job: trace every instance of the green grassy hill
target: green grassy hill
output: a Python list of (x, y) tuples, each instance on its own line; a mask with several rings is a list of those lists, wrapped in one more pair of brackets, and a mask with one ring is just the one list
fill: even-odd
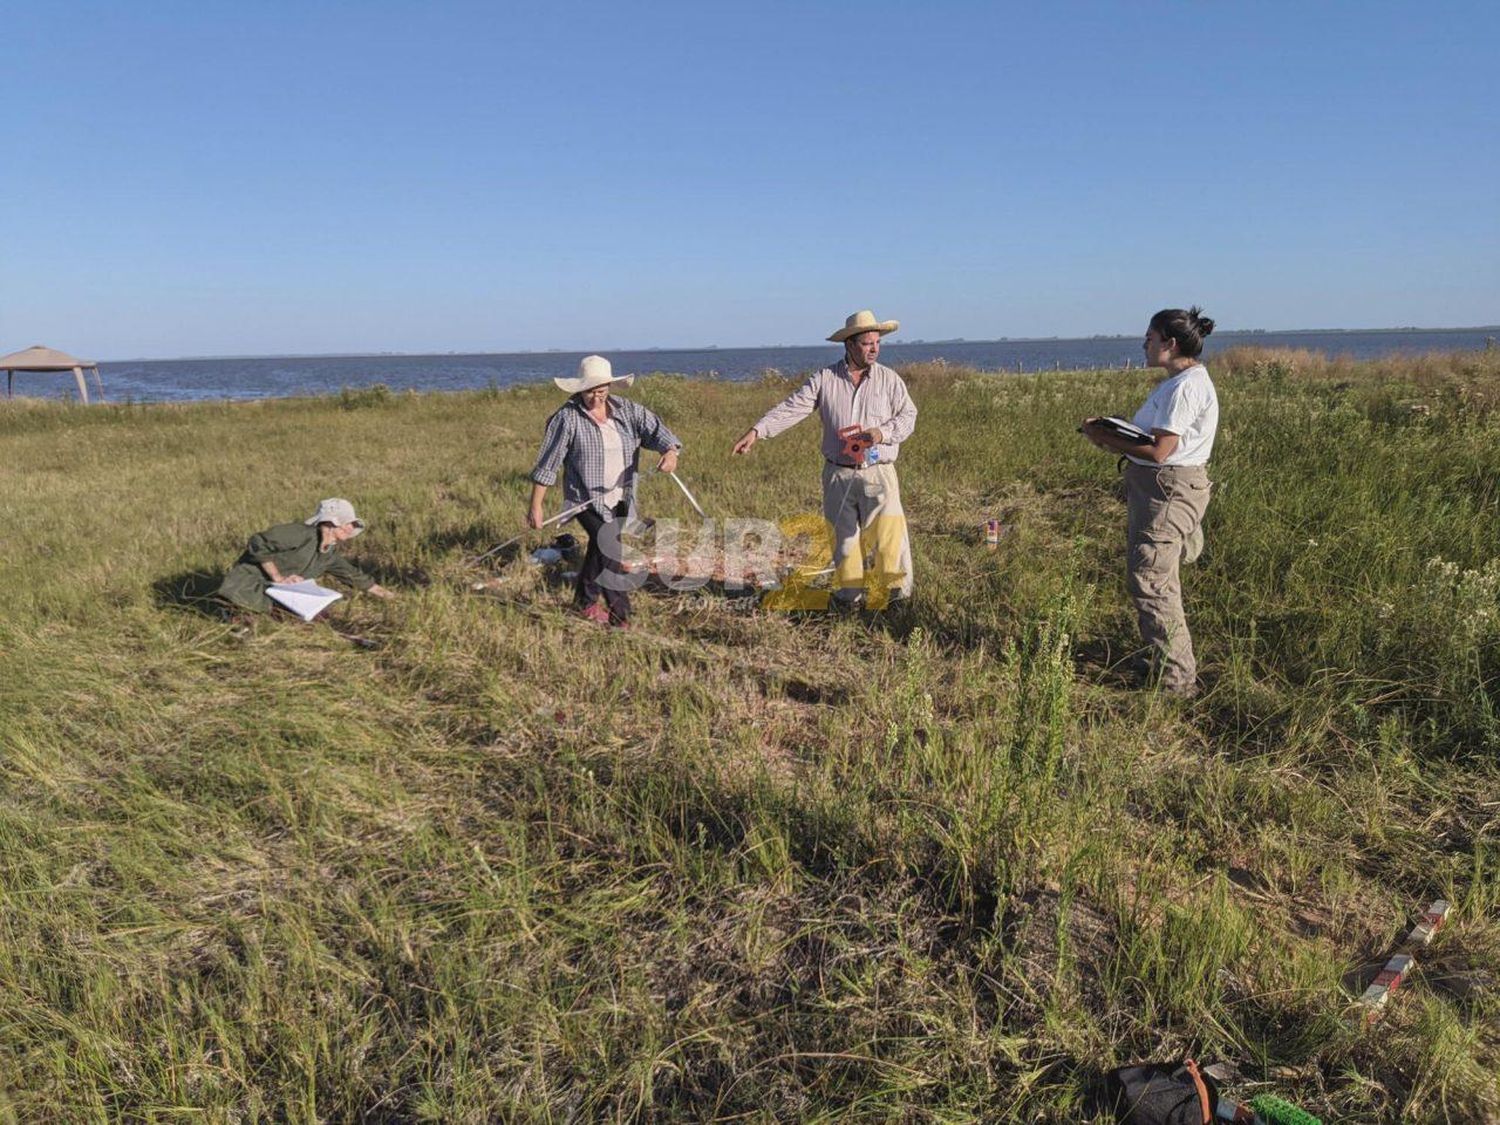
[[(1103, 1067), (1184, 1054), (1237, 1067), (1241, 1096), (1271, 1090), (1338, 1122), (1500, 1120), (1500, 722), (1495, 703), (1500, 673), (1500, 354), (1347, 364), (1302, 354), (1241, 352), (1213, 365), (1223, 410), (1204, 557), (1185, 578), (1205, 693), (1189, 705), (1124, 688), (1118, 665), (1136, 644), (1121, 571), (1124, 518), (1113, 461), (1074, 432), (1085, 413), (1131, 413), (1150, 385), (1141, 372), (993, 376), (934, 366), (908, 373), (922, 416), (900, 462), (918, 569), (915, 603), (878, 618), (771, 613), (711, 590), (641, 594), (634, 632), (607, 632), (565, 614), (569, 591), (520, 560), (504, 562), (482, 592), (464, 559), (516, 532), (542, 423), (561, 397), (550, 387), (437, 397), (361, 391), (314, 401), (83, 408), (15, 401), (0, 417), (0, 1121), (1087, 1120), (1089, 1084)], [(815, 422), (732, 460), (728, 446), (789, 384), (732, 385), (656, 376), (634, 388), (687, 442), (680, 471), (712, 515), (779, 520), (819, 510)], [(305, 515), (326, 495), (352, 498), (370, 528), (348, 551), (401, 598), (350, 597), (319, 624), (222, 622), (198, 600), (258, 528)], [(1442, 896), (1455, 912), (1378, 1026), (1361, 1027), (1351, 1001), (1428, 901)], [(647, 515), (693, 515), (669, 480), (641, 484)], [(993, 515), (1007, 526), (998, 550), (985, 550), (979, 524)]]

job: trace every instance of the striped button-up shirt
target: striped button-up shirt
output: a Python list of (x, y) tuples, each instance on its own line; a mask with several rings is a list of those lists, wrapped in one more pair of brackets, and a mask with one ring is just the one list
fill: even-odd
[(849, 464), (838, 431), (852, 425), (881, 430), (882, 442), (875, 446), (879, 462), (888, 463), (897, 460), (897, 446), (913, 434), (918, 411), (897, 371), (875, 362), (856, 388), (850, 377), (844, 360), (811, 375), (801, 387), (768, 412), (753, 426), (759, 438), (772, 438), (818, 409), (823, 423), (822, 456), (836, 464)]
[(619, 486), (629, 487), (638, 470), (640, 446), (664, 453), (682, 444), (655, 413), (638, 403), (612, 396), (607, 400), (609, 414), (620, 437), (625, 470), (623, 476), (607, 480), (605, 446), (599, 427), (576, 398), (571, 399), (548, 420), (537, 462), (531, 473), (531, 481), (548, 487), (555, 483), (560, 468), (564, 473), (564, 508), (586, 502), (607, 521), (612, 515), (608, 494)]

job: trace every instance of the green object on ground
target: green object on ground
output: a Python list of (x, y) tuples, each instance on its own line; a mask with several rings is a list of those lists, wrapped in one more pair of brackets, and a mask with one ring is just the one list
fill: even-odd
[(1322, 1125), (1320, 1119), (1274, 1095), (1264, 1094), (1253, 1098), (1248, 1103), (1257, 1115), (1268, 1125)]

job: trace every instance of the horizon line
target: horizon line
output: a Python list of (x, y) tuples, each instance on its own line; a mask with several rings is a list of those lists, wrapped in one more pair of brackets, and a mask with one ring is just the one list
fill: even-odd
[[(581, 355), (611, 353), (660, 353), (675, 354), (714, 351), (785, 351), (837, 346), (830, 341), (808, 344), (783, 344), (622, 347), (598, 349), (559, 348), (503, 350), (275, 352), (265, 353), (217, 353), (171, 356), (139, 356), (102, 360), (98, 363), (187, 362), (264, 359), (405, 358), (432, 358), (462, 356), (520, 356)], [(1276, 329), (1248, 328), (1217, 329), (1216, 336), (1292, 335), (1383, 333), (1500, 332), (1500, 324), (1485, 325), (1430, 327), (1404, 326), (1385, 327)], [(921, 346), (947, 344), (1070, 343), (1138, 339), (1139, 333), (1107, 333), (1075, 337), (1053, 336), (1014, 336), (987, 338), (890, 339), (889, 346)]]

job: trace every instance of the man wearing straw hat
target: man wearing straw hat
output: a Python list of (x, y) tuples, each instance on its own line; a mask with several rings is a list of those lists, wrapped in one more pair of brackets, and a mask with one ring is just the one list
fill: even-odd
[[(827, 339), (844, 345), (844, 359), (811, 375), (801, 387), (767, 413), (733, 445), (734, 454), (746, 454), (759, 439), (774, 437), (818, 409), (823, 427), (823, 513), (832, 531), (836, 603), (846, 606), (857, 604), (868, 587), (870, 608), (881, 608), (887, 596), (910, 597), (913, 585), (911, 551), (895, 464), (900, 446), (913, 432), (918, 412), (898, 372), (877, 362), (881, 337), (899, 328), (896, 320), (879, 321), (870, 309), (854, 313)], [(875, 571), (867, 581), (863, 556), (873, 547)]]
[[(575, 596), (577, 610), (589, 621), (627, 628), (630, 614), (629, 588), (638, 583), (625, 574), (620, 541), (620, 523), (629, 515), (641, 446), (660, 452), (659, 471), (674, 472), (682, 443), (652, 410), (630, 400), (611, 396), (612, 386), (633, 384), (634, 375), (613, 376), (609, 360), (593, 354), (581, 360), (576, 378), (555, 378), (554, 383), (571, 397), (548, 421), (538, 457), (531, 474), (532, 488), (526, 521), (532, 529), (544, 525), (544, 493), (563, 470), (565, 512), (574, 511), (590, 542), (578, 574)], [(602, 592), (607, 609), (597, 604)]]

